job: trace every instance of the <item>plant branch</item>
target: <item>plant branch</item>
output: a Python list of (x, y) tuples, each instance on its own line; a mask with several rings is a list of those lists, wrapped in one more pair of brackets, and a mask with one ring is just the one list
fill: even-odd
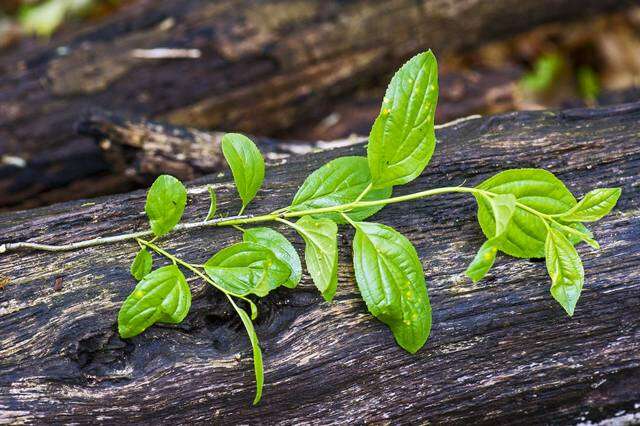
[[(288, 211), (287, 207), (268, 214), (260, 215), (240, 215), (195, 222), (189, 222), (177, 225), (172, 232), (182, 231), (213, 226), (236, 226), (264, 222), (275, 221), (280, 219), (300, 217), (308, 215), (327, 213), (340, 213), (363, 207), (379, 206), (397, 203), (448, 193), (464, 193), (479, 194), (491, 197), (493, 193), (475, 188), (458, 186), (431, 189), (410, 194), (377, 200), (360, 201), (368, 191), (367, 189), (353, 202), (334, 206), (296, 211)], [(9, 243), (0, 245), (0, 253), (25, 249), (58, 252), (75, 250), (95, 246), (138, 239), (153, 235), (151, 230), (123, 234), (107, 237), (102, 237), (61, 245), (55, 245), (27, 242)], [(520, 203), (516, 203), (517, 206), (534, 214), (544, 219), (550, 218), (546, 215)], [(143, 243), (153, 249), (150, 242)]]
[(172, 261), (174, 263), (176, 263), (184, 267), (192, 272), (228, 296), (232, 295), (232, 296), (241, 298), (245, 299), (242, 296), (232, 293), (216, 284), (213, 280), (201, 271), (195, 266), (171, 254), (152, 243), (138, 238), (136, 241), (140, 244), (144, 245), (150, 249)]

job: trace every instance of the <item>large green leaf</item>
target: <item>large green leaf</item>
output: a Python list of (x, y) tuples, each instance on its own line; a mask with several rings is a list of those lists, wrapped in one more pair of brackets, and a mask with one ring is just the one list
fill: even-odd
[(271, 250), (277, 258), (289, 266), (291, 270), (291, 274), (289, 278), (283, 285), (290, 288), (295, 288), (301, 279), (302, 273), (301, 261), (293, 245), (280, 233), (270, 228), (264, 227), (257, 227), (244, 230), (243, 240), (259, 244)]
[(417, 55), (404, 64), (392, 79), (387, 89), (380, 113), (374, 123), (369, 137), (368, 158), (374, 188), (381, 188), (404, 184), (413, 180), (423, 171), (432, 156), (435, 146), (434, 118), (438, 95), (437, 62), (432, 52), (428, 51)]
[(305, 263), (313, 281), (325, 300), (331, 301), (337, 289), (337, 272), (338, 260), (337, 237), (337, 227), (336, 223), (329, 219), (315, 219), (309, 216), (304, 216), (293, 225), (294, 229), (302, 236), (305, 242)]
[(264, 160), (257, 146), (248, 138), (241, 134), (231, 133), (227, 133), (223, 138), (221, 143), (223, 154), (231, 169), (236, 186), (243, 203), (243, 209), (253, 199), (261, 186), (264, 179), (265, 171), (265, 167)]
[(170, 265), (158, 269), (148, 274), (138, 284), (122, 305), (118, 317), (118, 325), (119, 333), (122, 338), (129, 338), (141, 333), (156, 322), (173, 323), (179, 323), (186, 317), (191, 305), (191, 293), (188, 285), (182, 273), (176, 265)]
[(389, 326), (400, 346), (411, 353), (417, 352), (425, 343), (430, 333), (431, 325), (431, 310), (426, 288), (423, 269), (415, 249), (408, 239), (390, 227), (375, 223), (360, 222), (355, 224), (356, 232), (353, 243), (353, 259), (355, 275), (358, 287), (369, 311), (376, 317)]
[(592, 190), (588, 193), (579, 201), (577, 205), (564, 214), (559, 217), (562, 220), (568, 222), (587, 222), (599, 220), (610, 212), (616, 204), (621, 194), (621, 188), (600, 188)]
[(498, 248), (499, 243), (503, 241), (516, 208), (516, 199), (514, 195), (510, 194), (502, 194), (491, 197), (480, 196), (490, 207), (493, 214), (495, 231), (494, 236), (486, 241), (481, 247), (466, 271), (466, 275), (474, 282), (481, 280), (493, 265)]
[(130, 272), (135, 279), (139, 281), (143, 279), (147, 274), (151, 272), (153, 260), (151, 255), (145, 248), (141, 248), (135, 257), (133, 262), (130, 268)]
[(220, 287), (233, 294), (243, 296), (249, 294), (255, 294), (261, 297), (265, 296), (270, 291), (287, 282), (291, 274), (291, 270), (288, 265), (278, 259), (270, 249), (258, 244), (250, 242), (241, 242), (222, 249), (207, 261), (204, 266), (205, 272)]
[[(371, 176), (366, 158), (357, 156), (350, 156), (334, 159), (309, 175), (297, 192), (291, 204), (290, 211), (298, 211), (342, 205), (355, 201), (371, 182)], [(355, 209), (346, 213), (353, 220), (363, 220), (379, 211), (383, 206), (377, 206)], [(392, 191), (391, 187), (370, 190), (361, 200), (367, 201), (376, 200), (390, 197)], [(344, 223), (344, 218), (338, 213), (323, 213), (312, 215), (317, 218), (328, 218), (337, 223)]]
[[(545, 214), (557, 214), (566, 212), (576, 204), (575, 198), (562, 182), (551, 173), (541, 169), (513, 169), (499, 173), (481, 183), (477, 188), (497, 194), (513, 194), (519, 203)], [(545, 224), (539, 217), (520, 207), (515, 210), (504, 239), (496, 246), (502, 251), (513, 256), (523, 258), (544, 258), (544, 247), (547, 233)], [(476, 196), (478, 204), (478, 220), (484, 233), (489, 240), (496, 235), (495, 222), (491, 207), (484, 197)]]
[(575, 307), (580, 296), (584, 281), (584, 272), (581, 260), (573, 245), (562, 232), (552, 229), (548, 233), (545, 245), (546, 266), (552, 280), (551, 293), (555, 300), (565, 309), (569, 316), (573, 315)]
[(172, 176), (166, 175), (160, 175), (154, 182), (148, 192), (145, 207), (145, 211), (149, 219), (151, 228), (153, 232), (156, 236), (161, 236), (171, 231), (180, 220), (184, 211), (186, 205), (187, 195), (185, 187), (179, 180)]

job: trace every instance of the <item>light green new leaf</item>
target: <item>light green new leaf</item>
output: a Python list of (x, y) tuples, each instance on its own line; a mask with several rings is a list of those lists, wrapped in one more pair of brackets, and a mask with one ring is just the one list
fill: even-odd
[(226, 133), (221, 142), (223, 154), (231, 169), (237, 189), (243, 203), (243, 209), (253, 199), (263, 183), (265, 172), (265, 167), (264, 160), (258, 148), (249, 138), (241, 134), (231, 133)]
[(186, 206), (187, 194), (185, 187), (179, 180), (172, 176), (166, 175), (160, 175), (154, 182), (148, 192), (145, 207), (145, 211), (148, 217), (152, 231), (157, 236), (161, 236), (171, 231), (180, 220)]
[[(366, 158), (357, 156), (349, 156), (334, 159), (309, 175), (297, 192), (290, 206), (290, 211), (297, 211), (336, 206), (350, 203), (356, 200), (363, 191), (371, 182), (371, 176), (368, 163)], [(379, 211), (383, 205), (351, 210), (345, 213), (353, 220), (363, 220)], [(370, 190), (361, 200), (369, 201), (387, 198), (392, 194), (392, 187)], [(317, 218), (328, 218), (337, 223), (345, 223), (344, 218), (338, 213), (331, 213), (313, 214)]]
[(465, 272), (468, 277), (474, 282), (481, 280), (493, 265), (498, 248), (498, 244), (503, 240), (516, 208), (516, 199), (514, 195), (510, 194), (502, 194), (492, 197), (481, 196), (490, 206), (493, 214), (495, 225), (495, 235), (484, 243)]
[(498, 248), (495, 246), (493, 238), (484, 242), (467, 268), (465, 274), (475, 283), (481, 280), (487, 273), (494, 264)]
[(408, 239), (390, 227), (375, 223), (360, 222), (355, 224), (356, 232), (353, 243), (353, 262), (357, 285), (369, 311), (376, 317), (389, 326), (398, 344), (410, 353), (415, 353), (424, 345), (430, 333), (431, 325), (431, 311), (422, 266), (415, 249)]
[(559, 223), (559, 225), (555, 223), (551, 223), (551, 227), (563, 233), (573, 245), (583, 241), (595, 249), (600, 249), (599, 243), (593, 239), (593, 235), (582, 223), (578, 222), (572, 222), (568, 223)]
[(213, 219), (217, 209), (217, 197), (214, 189), (210, 184), (207, 188), (210, 195), (210, 205), (208, 213), (205, 219), (207, 221)]
[[(481, 183), (476, 188), (498, 194), (514, 194), (518, 203), (549, 215), (564, 213), (577, 204), (575, 198), (562, 182), (551, 173), (541, 169), (513, 169), (499, 173)], [(498, 243), (498, 249), (512, 256), (523, 258), (544, 258), (544, 248), (547, 231), (544, 222), (537, 216), (522, 208), (516, 208), (503, 240)], [(478, 220), (487, 239), (495, 237), (496, 227), (495, 220), (488, 202), (483, 197), (475, 196), (478, 203)]]
[(148, 274), (138, 283), (133, 291), (124, 302), (118, 314), (118, 328), (121, 338), (128, 338), (139, 334), (156, 322), (173, 323), (178, 324), (186, 317), (191, 305), (191, 293), (188, 285), (182, 273), (176, 265), (170, 265), (158, 269)]
[(270, 228), (264, 227), (258, 227), (245, 230), (243, 236), (244, 241), (256, 243), (270, 249), (277, 258), (289, 266), (291, 270), (291, 274), (287, 281), (283, 285), (289, 288), (295, 288), (301, 279), (302, 273), (301, 261), (293, 245), (280, 233)]
[(251, 320), (247, 314), (242, 308), (238, 307), (231, 297), (228, 298), (240, 317), (246, 330), (252, 346), (253, 354), (254, 370), (256, 382), (256, 394), (254, 398), (253, 405), (258, 404), (261, 398), (264, 380), (263, 362), (261, 348), (260, 349), (258, 338)]
[(437, 62), (432, 52), (428, 51), (415, 56), (402, 66), (392, 79), (386, 91), (380, 113), (375, 121), (370, 133), (368, 147), (368, 160), (374, 188), (381, 188), (404, 184), (413, 180), (423, 171), (431, 158), (435, 147), (434, 118), (438, 95)]
[(151, 272), (153, 260), (151, 255), (145, 248), (141, 248), (135, 257), (130, 269), (132, 276), (138, 281), (142, 280), (147, 274)]
[(555, 300), (565, 309), (569, 316), (573, 315), (575, 307), (580, 296), (584, 281), (584, 272), (581, 260), (574, 247), (563, 233), (555, 229), (551, 229), (548, 233), (545, 245), (545, 253), (547, 269), (552, 280), (551, 293)]
[(221, 287), (233, 294), (243, 296), (249, 294), (254, 294), (263, 298), (270, 291), (287, 282), (291, 274), (291, 270), (288, 265), (278, 259), (270, 249), (258, 244), (250, 242), (241, 242), (222, 249), (207, 261), (204, 266), (205, 271), (209, 277)]
[(301, 235), (305, 242), (305, 262), (310, 275), (314, 283), (326, 301), (331, 301), (337, 289), (337, 274), (338, 260), (337, 237), (337, 224), (329, 219), (315, 219), (309, 216), (305, 216), (292, 225), (297, 232)]
[(610, 212), (616, 204), (621, 194), (621, 188), (600, 188), (592, 190), (588, 193), (579, 201), (577, 205), (564, 214), (559, 217), (562, 221), (569, 222), (589, 222), (599, 220)]

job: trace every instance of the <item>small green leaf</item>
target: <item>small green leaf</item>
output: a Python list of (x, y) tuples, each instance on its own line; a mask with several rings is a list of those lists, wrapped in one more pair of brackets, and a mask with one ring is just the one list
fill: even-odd
[(293, 245), (280, 233), (270, 228), (264, 227), (257, 227), (244, 230), (243, 237), (244, 241), (256, 243), (270, 249), (277, 258), (289, 266), (291, 270), (291, 274), (289, 278), (283, 285), (289, 288), (295, 288), (301, 279), (302, 273), (301, 261)]
[(578, 91), (583, 99), (588, 102), (595, 102), (600, 94), (601, 90), (600, 78), (594, 69), (588, 66), (582, 66), (577, 69), (576, 76)]
[(387, 89), (380, 113), (375, 121), (370, 133), (368, 147), (368, 159), (374, 188), (383, 188), (408, 183), (420, 175), (430, 160), (435, 147), (434, 119), (438, 93), (437, 62), (432, 52), (428, 51), (415, 56), (402, 66), (392, 79)]
[(180, 220), (186, 206), (187, 194), (185, 187), (179, 180), (172, 176), (166, 175), (160, 175), (154, 182), (148, 192), (145, 207), (145, 211), (149, 219), (151, 228), (153, 232), (156, 236), (161, 236), (171, 231)]
[[(330, 207), (351, 203), (366, 189), (371, 182), (371, 176), (366, 158), (357, 156), (350, 156), (334, 159), (309, 175), (297, 192), (290, 206), (290, 211), (299, 211), (311, 209)], [(384, 205), (355, 209), (345, 213), (353, 220), (363, 220), (379, 211)], [(370, 190), (361, 200), (366, 201), (377, 200), (387, 198), (392, 194), (392, 187)], [(328, 218), (337, 223), (345, 223), (344, 219), (338, 212), (312, 215), (317, 218)]]
[(287, 264), (278, 259), (270, 249), (258, 244), (250, 242), (241, 242), (222, 249), (205, 263), (204, 268), (208, 276), (222, 288), (235, 295), (243, 296), (249, 294), (254, 294), (260, 297), (266, 296), (270, 291), (287, 282), (291, 274), (291, 270)]
[(182, 273), (176, 265), (170, 265), (158, 269), (148, 274), (138, 283), (133, 291), (124, 302), (118, 314), (118, 325), (119, 333), (122, 338), (128, 338), (139, 334), (156, 322), (179, 324), (186, 316), (191, 305), (191, 293), (188, 285)]
[(583, 241), (595, 249), (600, 249), (599, 243), (593, 239), (593, 235), (582, 223), (576, 222), (566, 224), (562, 223), (557, 224), (555, 223), (551, 223), (551, 227), (563, 233), (573, 245), (577, 244), (581, 241)]
[(245, 311), (236, 305), (230, 296), (229, 299), (240, 317), (246, 330), (252, 346), (253, 354), (254, 370), (256, 382), (256, 394), (252, 405), (258, 404), (261, 399), (264, 380), (263, 362), (261, 348), (260, 349), (258, 338), (251, 320)]
[(206, 221), (213, 219), (217, 209), (217, 197), (214, 189), (210, 184), (207, 188), (210, 195), (210, 205), (208, 213), (205, 220)]
[(223, 154), (231, 169), (238, 192), (242, 200), (244, 209), (255, 196), (263, 183), (265, 172), (265, 166), (263, 158), (258, 148), (249, 138), (241, 134), (231, 133), (226, 133), (221, 142)]
[(376, 317), (389, 326), (398, 344), (410, 353), (415, 353), (424, 345), (430, 333), (431, 325), (431, 309), (427, 293), (423, 269), (415, 249), (408, 239), (390, 227), (375, 223), (360, 222), (355, 224), (356, 232), (353, 243), (353, 262), (357, 285), (369, 311)]
[(337, 274), (338, 260), (337, 237), (337, 227), (336, 223), (329, 219), (315, 219), (309, 216), (305, 216), (292, 225), (305, 241), (305, 262), (310, 275), (314, 283), (326, 301), (331, 301), (337, 289)]
[(573, 315), (575, 307), (580, 296), (584, 281), (584, 272), (581, 260), (575, 248), (563, 233), (553, 228), (548, 232), (545, 244), (545, 252), (547, 269), (552, 280), (551, 293), (555, 300), (565, 309), (569, 316)]
[(138, 281), (142, 280), (147, 274), (151, 272), (153, 260), (151, 255), (145, 248), (141, 248), (135, 257), (130, 269), (132, 276)]
[(552, 87), (557, 77), (561, 72), (565, 65), (565, 61), (563, 57), (556, 53), (549, 53), (541, 56), (537, 59), (531, 72), (524, 75), (521, 80), (520, 83), (524, 88), (532, 92), (539, 93), (544, 92)]
[(498, 248), (498, 244), (505, 238), (506, 232), (516, 209), (516, 199), (514, 195), (510, 194), (502, 194), (492, 197), (481, 196), (481, 198), (490, 205), (493, 214), (495, 225), (495, 235), (484, 243), (465, 272), (468, 277), (474, 282), (481, 280), (493, 265)]
[(498, 249), (494, 243), (494, 239), (491, 239), (484, 242), (480, 248), (472, 261), (466, 269), (465, 274), (475, 283), (481, 280), (487, 273), (494, 264), (497, 252)]
[(599, 188), (593, 190), (588, 193), (572, 208), (567, 212), (558, 217), (563, 221), (568, 222), (589, 222), (599, 220), (610, 212), (616, 204), (621, 194), (621, 188)]
[[(518, 203), (549, 215), (564, 213), (577, 204), (575, 198), (562, 182), (551, 173), (541, 169), (513, 169), (499, 173), (481, 183), (476, 188), (498, 194), (511, 194), (515, 196)], [(544, 248), (547, 231), (545, 224), (539, 217), (522, 208), (516, 208), (506, 233), (504, 240), (498, 243), (498, 249), (514, 257), (527, 258), (544, 258)], [(495, 237), (495, 220), (490, 206), (484, 198), (476, 196), (478, 204), (478, 221), (487, 239)]]

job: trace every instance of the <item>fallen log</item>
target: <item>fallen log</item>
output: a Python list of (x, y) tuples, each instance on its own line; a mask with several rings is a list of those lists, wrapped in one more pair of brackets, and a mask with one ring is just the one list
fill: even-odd
[[(620, 9), (636, 2), (629, 0), (502, 0), (490, 2), (468, 0), (456, 2), (399, 0), (387, 1), (300, 1), (292, 2), (244, 0), (209, 1), (205, 0), (141, 0), (126, 6), (98, 26), (60, 33), (47, 47), (31, 46), (10, 52), (0, 59), (0, 168), (0, 176), (14, 175), (19, 183), (0, 182), (1, 192), (9, 194), (7, 207), (44, 193), (43, 200), (50, 200), (49, 193), (76, 181), (114, 178), (107, 163), (90, 140), (75, 136), (72, 125), (88, 107), (99, 107), (130, 115), (139, 115), (176, 124), (220, 130), (235, 130), (276, 136), (303, 119), (326, 117), (335, 101), (349, 96), (358, 88), (389, 79), (388, 75), (415, 52), (430, 47), (440, 54), (462, 50), (554, 20), (573, 19), (593, 13)], [(75, 193), (82, 196), (106, 192), (94, 191), (85, 182), (78, 184)], [(46, 167), (48, 158), (57, 158), (56, 167)]]
[[(262, 404), (252, 408), (253, 386), (251, 350), (241, 324), (220, 295), (197, 280), (190, 280), (194, 294), (193, 310), (179, 326), (154, 326), (138, 337), (121, 341), (116, 332), (116, 311), (135, 283), (127, 270), (136, 250), (135, 244), (123, 243), (58, 254), (19, 252), (0, 255), (0, 275), (6, 278), (0, 297), (0, 421), (13, 423), (199, 423), (234, 424), (367, 423), (570, 423), (605, 420), (620, 414), (637, 415), (640, 378), (640, 209), (637, 178), (640, 167), (640, 103), (598, 109), (518, 113), (466, 121), (439, 131), (437, 152), (424, 174), (406, 188), (397, 188), (396, 194), (429, 187), (476, 183), (505, 168), (543, 167), (557, 174), (578, 195), (594, 187), (621, 186), (624, 191), (614, 212), (592, 227), (603, 248), (599, 252), (580, 245), (588, 282), (572, 319), (549, 296), (549, 280), (543, 263), (502, 257), (487, 278), (474, 286), (461, 274), (484, 239), (474, 219), (474, 202), (463, 196), (450, 195), (385, 208), (372, 219), (396, 227), (415, 244), (425, 270), (434, 316), (431, 339), (415, 357), (397, 347), (388, 329), (368, 315), (353, 282), (349, 243), (352, 233), (344, 228), (340, 233), (341, 262), (337, 298), (332, 304), (323, 303), (307, 277), (296, 290), (281, 289), (260, 301), (256, 328), (265, 354), (266, 384)], [(25, 240), (58, 244), (145, 228), (143, 190), (126, 194), (0, 215), (0, 244)], [(310, 171), (336, 156), (364, 153), (360, 145), (287, 159), (284, 164), (268, 168), (267, 179), (252, 208), (255, 213), (284, 206)], [(177, 234), (165, 246), (182, 257), (198, 263), (239, 236), (234, 230), (219, 228)], [(205, 184), (214, 184), (222, 211), (236, 211), (239, 206), (227, 176), (207, 177), (190, 184), (187, 220), (205, 217), (208, 206)], [(284, 229), (300, 249), (301, 241)]]
[[(224, 132), (208, 132), (193, 128), (173, 126), (140, 118), (126, 118), (110, 111), (93, 110), (77, 123), (77, 130), (79, 134), (93, 137), (102, 150), (113, 171), (147, 185), (160, 174), (169, 173), (183, 180), (188, 180), (222, 170), (226, 165), (220, 146)], [(251, 137), (260, 147), (267, 161), (276, 162), (291, 155), (297, 155), (364, 142), (362, 137), (353, 137), (342, 140), (306, 142), (300, 141), (279, 141), (271, 138), (259, 137)]]

